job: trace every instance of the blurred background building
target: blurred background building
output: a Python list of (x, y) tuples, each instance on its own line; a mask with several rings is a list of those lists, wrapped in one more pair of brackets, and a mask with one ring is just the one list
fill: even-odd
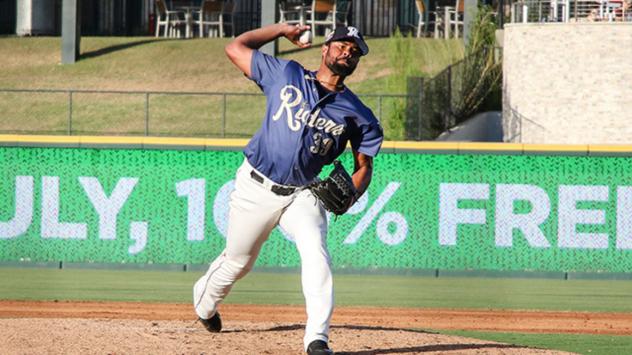
[[(126, 36), (139, 36), (152, 34), (155, 26), (155, 0), (82, 0), (81, 5), (81, 35)], [(339, 10), (351, 5), (346, 19), (348, 23), (359, 27), (362, 32), (369, 36), (389, 36), (397, 27), (403, 32), (415, 31), (418, 21), (418, 14), (415, 0), (336, 0)], [(0, 34), (37, 35), (59, 35), (61, 31), (61, 10), (62, 0), (0, 0)], [(261, 0), (234, 0), (235, 32), (237, 34), (260, 26)], [(199, 6), (202, 0), (166, 0), (168, 7), (173, 8), (180, 6)], [(454, 3), (456, 0), (425, 0), (425, 8), (432, 10), (443, 5)], [(287, 5), (304, 4), (305, 0), (287, 0), (282, 2)]]

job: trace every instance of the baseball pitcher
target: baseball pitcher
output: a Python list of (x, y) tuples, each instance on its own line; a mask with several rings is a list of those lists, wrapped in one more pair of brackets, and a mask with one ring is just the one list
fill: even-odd
[[(254, 135), (244, 151), (245, 159), (236, 174), (235, 189), (231, 196), (226, 247), (193, 287), (194, 308), (201, 322), (210, 332), (219, 332), (222, 328), (218, 307), (236, 281), (241, 278), (252, 268), (262, 245), (277, 224), (294, 237), (301, 260), (302, 289), (305, 298), (307, 319), (303, 345), (308, 354), (333, 354), (328, 345), (329, 326), (333, 310), (333, 286), (330, 259), (326, 245), (327, 225), (326, 211), (341, 215), (365, 192), (371, 180), (374, 156), (379, 152), (383, 138), (383, 131), (376, 117), (344, 84), (346, 77), (352, 74), (361, 59), (370, 49), (355, 27), (339, 27), (330, 33), (321, 49), (322, 60), (317, 71), (308, 71), (297, 62), (273, 57), (257, 50), (267, 43), (283, 36), (302, 49), (311, 45), (302, 34), (310, 28), (280, 23), (243, 33), (225, 47), (226, 54), (236, 67), (259, 86), (267, 98), (266, 109), (261, 128)], [(354, 159), (353, 173), (350, 177), (336, 158), (344, 152), (347, 142), (351, 146)], [(317, 177), (324, 165), (336, 164), (330, 176), (322, 181)]]

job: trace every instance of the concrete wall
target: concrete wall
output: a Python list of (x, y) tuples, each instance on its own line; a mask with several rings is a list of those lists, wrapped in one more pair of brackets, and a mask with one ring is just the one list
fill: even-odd
[(504, 31), (503, 70), (503, 139), (507, 142), (569, 144), (615, 144), (632, 142), (632, 23), (605, 23), (507, 24)]

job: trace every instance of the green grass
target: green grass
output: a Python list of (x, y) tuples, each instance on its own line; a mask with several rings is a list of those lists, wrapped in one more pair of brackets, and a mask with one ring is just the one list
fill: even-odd
[(632, 354), (632, 336), (599, 335), (575, 334), (532, 334), (491, 332), (464, 331), (441, 331), (439, 333), (469, 337), (517, 345), (566, 351), (582, 354), (601, 355)]
[[(387, 275), (363, 275), (335, 274), (336, 304), (340, 306), (377, 306), (392, 307), (494, 309), (612, 312), (632, 312), (629, 296), (632, 292), (632, 283), (625, 281), (597, 280), (570, 280), (448, 277), (440, 278)], [(26, 269), (0, 268), (0, 299), (23, 300), (82, 300), (187, 303), (191, 301), (192, 285), (203, 272), (152, 271), (32, 268)], [(586, 354), (632, 354), (632, 337), (626, 336), (564, 334), (533, 334), (463, 331), (439, 331), (445, 334), (452, 334), (531, 347), (562, 350)], [(280, 273), (264, 272), (252, 272), (236, 284), (225, 302), (235, 304), (283, 304), (300, 305), (304, 303), (300, 285), (300, 277), (297, 271)]]
[[(628, 301), (632, 291), (632, 283), (623, 281), (599, 280), (560, 280), (540, 279), (428, 277), (385, 275), (355, 275), (335, 273), (336, 304), (349, 306), (358, 305), (396, 307), (438, 308), (503, 309), (568, 311), (621, 312), (632, 312), (632, 304)], [(0, 279), (4, 280), (0, 289), (0, 299), (37, 299), (169, 302), (189, 302), (191, 285), (203, 272), (68, 269), (26, 269), (0, 268)], [(266, 272), (253, 272), (238, 282), (226, 301), (230, 303), (277, 304), (303, 304), (300, 286), (300, 277), (297, 271), (280, 273)]]
[[(82, 58), (73, 65), (60, 65), (60, 37), (0, 37), (0, 89), (30, 89), (195, 92), (219, 92), (260, 93), (258, 87), (244, 77), (225, 56), (223, 49), (230, 39), (167, 40), (150, 37), (84, 37), (81, 41)], [(183, 96), (151, 95), (149, 102), (149, 135), (199, 136), (216, 137), (248, 137), (257, 129), (264, 109), (263, 97), (228, 96), (225, 107), (221, 96)], [(145, 133), (145, 97), (141, 94), (102, 94), (80, 93), (73, 96), (71, 125), (73, 134), (139, 135)], [(0, 93), (0, 129), (5, 132), (21, 132), (63, 134), (68, 131), (69, 96), (64, 93)], [(389, 62), (389, 38), (368, 39), (371, 53), (362, 59), (358, 69), (345, 83), (357, 94), (407, 94), (388, 86), (397, 72)], [(414, 65), (423, 76), (430, 76), (463, 57), (463, 44), (457, 40), (444, 40), (408, 38), (404, 40), (411, 45)], [(324, 41), (323, 37), (315, 39), (313, 48), (298, 51), (285, 38), (279, 41), (280, 57), (296, 60), (312, 71), (317, 69), (321, 59), (320, 46)], [(366, 103), (383, 121), (388, 121), (395, 99), (385, 99), (380, 103), (377, 99), (365, 98)], [(221, 117), (226, 109), (226, 123), (221, 123)]]
[[(225, 56), (223, 49), (230, 39), (210, 39), (168, 40), (149, 37), (83, 37), (81, 41), (82, 58), (73, 65), (60, 65), (60, 37), (0, 37), (0, 88), (45, 89), (84, 89), (107, 90), (233, 92), (259, 92), (258, 88), (240, 73)], [(383, 90), (385, 81), (395, 70), (388, 65), (389, 38), (367, 39), (372, 52), (363, 58), (357, 70), (347, 81), (350, 88), (358, 93), (388, 93)], [(414, 56), (414, 62), (425, 75), (431, 75), (463, 57), (463, 47), (460, 41), (410, 38)], [(297, 60), (310, 70), (316, 70), (320, 62), (320, 46), (323, 42), (323, 37), (317, 37), (311, 49), (297, 50), (285, 38), (279, 41), (280, 58)]]

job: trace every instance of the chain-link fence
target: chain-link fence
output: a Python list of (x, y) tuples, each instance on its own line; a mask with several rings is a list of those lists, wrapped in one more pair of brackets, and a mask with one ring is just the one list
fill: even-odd
[(407, 140), (433, 140), (441, 133), (461, 123), (475, 114), (485, 110), (500, 110), (501, 105), (499, 84), (502, 73), (500, 61), (494, 48), (485, 48), (448, 67), (432, 78), (426, 79), (419, 77), (412, 77), (408, 79), (408, 91), (410, 95), (406, 107), (406, 116), (405, 131)]
[[(265, 97), (259, 93), (127, 91), (17, 89), (0, 89), (0, 133), (87, 135), (121, 135), (176, 136), (219, 138), (243, 138), (251, 136), (259, 128), (265, 107)], [(495, 58), (496, 49), (490, 48), (475, 53), (447, 68), (431, 79), (413, 77), (408, 79), (407, 94), (357, 94), (382, 122), (387, 140), (433, 140), (442, 132), (460, 123), (479, 112), (487, 110), (501, 110), (499, 82), (502, 71), (499, 58)]]
[[(11, 89), (0, 89), (0, 133), (9, 134), (97, 135), (186, 136), (190, 137), (227, 138), (249, 137), (258, 129), (265, 109), (265, 97), (258, 93), (126, 91)], [(383, 123), (387, 122), (393, 115), (394, 102), (406, 103), (407, 95), (381, 94), (365, 94), (358, 95)]]

